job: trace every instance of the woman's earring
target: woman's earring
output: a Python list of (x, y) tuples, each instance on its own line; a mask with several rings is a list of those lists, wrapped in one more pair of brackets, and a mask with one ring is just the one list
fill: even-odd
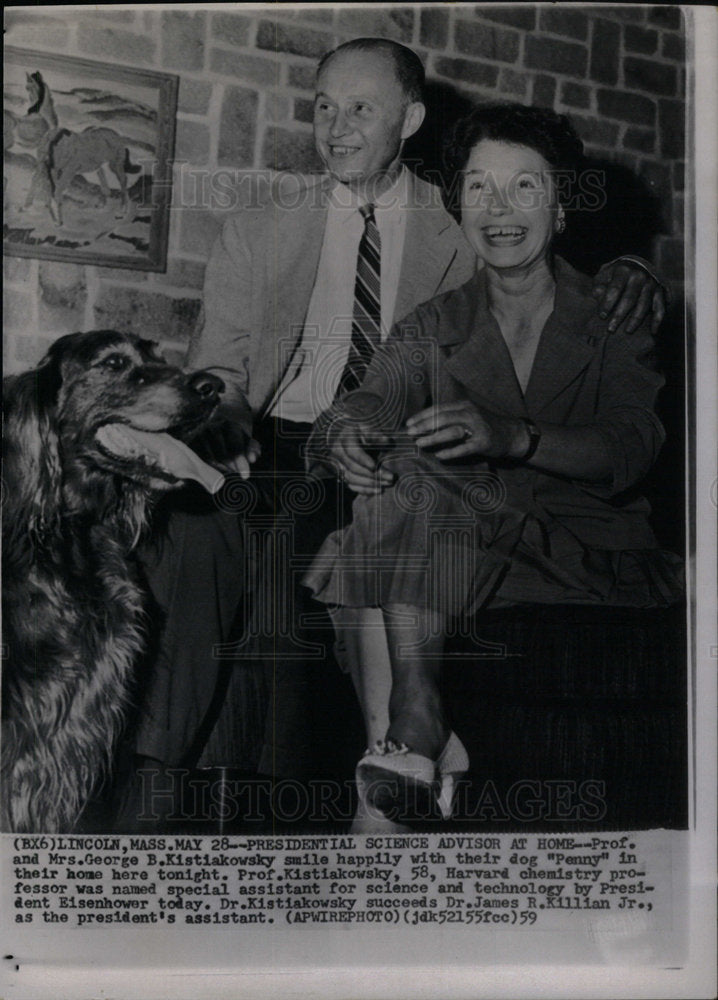
[(559, 235), (564, 232), (566, 228), (566, 223), (564, 215), (560, 215), (557, 219), (556, 224), (556, 231)]

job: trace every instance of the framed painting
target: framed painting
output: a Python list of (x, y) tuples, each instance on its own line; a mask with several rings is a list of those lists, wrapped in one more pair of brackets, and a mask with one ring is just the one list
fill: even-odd
[(178, 80), (174, 75), (9, 47), (5, 49), (4, 110), (4, 252), (11, 255), (156, 271), (165, 270)]

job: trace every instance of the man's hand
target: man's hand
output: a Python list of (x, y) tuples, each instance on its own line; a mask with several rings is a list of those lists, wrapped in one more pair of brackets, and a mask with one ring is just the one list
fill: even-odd
[(613, 332), (626, 320), (626, 333), (633, 333), (641, 324), (648, 314), (652, 311), (651, 322), (652, 334), (656, 333), (665, 315), (666, 295), (663, 286), (643, 268), (629, 260), (620, 259), (602, 267), (594, 280), (593, 295), (599, 303), (599, 315), (604, 319), (610, 316), (609, 330)]
[(330, 456), (335, 466), (338, 476), (355, 492), (361, 495), (373, 495), (380, 492), (394, 481), (394, 476), (386, 470), (379, 468), (376, 461), (366, 449), (389, 444), (390, 438), (367, 425), (351, 424), (343, 427), (334, 438), (330, 450)]
[(527, 451), (529, 441), (528, 432), (522, 421), (481, 410), (469, 401), (441, 404), (427, 408), (409, 418), (406, 423), (407, 432), (419, 448), (435, 449), (446, 444), (432, 453), (439, 459), (446, 460), (474, 455), (489, 457), (518, 458)]
[(192, 447), (208, 463), (226, 475), (237, 474), (243, 479), (249, 479), (252, 464), (256, 461), (261, 452), (260, 444), (240, 429), (233, 427), (227, 421), (207, 429), (192, 442)]
[(254, 464), (261, 453), (261, 447), (257, 441), (248, 437), (244, 452), (223, 459), (217, 458), (211, 464), (218, 469), (227, 475), (234, 474), (239, 474), (242, 479), (248, 479), (251, 472), (251, 465)]

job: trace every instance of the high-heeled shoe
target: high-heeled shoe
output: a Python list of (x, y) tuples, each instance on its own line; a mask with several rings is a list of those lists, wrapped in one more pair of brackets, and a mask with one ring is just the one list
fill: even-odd
[(453, 811), (454, 797), (458, 781), (467, 772), (469, 765), (469, 759), (466, 749), (456, 734), (452, 730), (443, 750), (436, 763), (440, 778), (440, 785), (437, 797), (437, 805), (444, 820), (450, 819)]
[(413, 830), (409, 825), (397, 822), (367, 802), (361, 787), (357, 785), (357, 806), (350, 827), (349, 832), (354, 835), (371, 834), (409, 833)]
[(369, 805), (383, 813), (397, 813), (406, 818), (428, 819), (437, 807), (444, 820), (451, 818), (456, 781), (468, 770), (469, 762), (465, 747), (452, 731), (437, 761), (414, 752), (405, 744), (393, 740), (379, 741), (365, 752), (356, 769), (356, 780), (360, 798)]

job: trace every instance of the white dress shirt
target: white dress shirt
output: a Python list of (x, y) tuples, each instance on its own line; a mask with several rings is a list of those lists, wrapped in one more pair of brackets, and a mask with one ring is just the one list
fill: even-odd
[[(292, 364), (279, 389), (271, 415), (296, 422), (312, 423), (333, 401), (350, 349), (358, 248), (364, 229), (364, 221), (358, 209), (362, 202), (354, 192), (344, 185), (337, 183), (330, 194), (323, 243), (316, 277), (300, 343)], [(394, 184), (374, 201), (376, 222), (381, 238), (381, 338), (386, 339), (393, 323), (403, 252), (408, 194), (406, 168), (402, 168)]]

